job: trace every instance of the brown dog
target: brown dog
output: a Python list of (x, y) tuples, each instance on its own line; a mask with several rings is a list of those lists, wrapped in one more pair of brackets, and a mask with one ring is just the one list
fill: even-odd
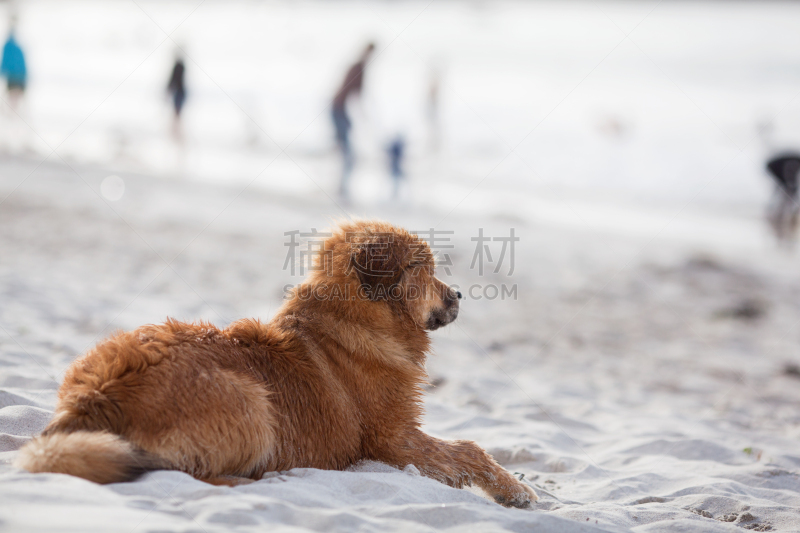
[(516, 480), (474, 442), (437, 440), (419, 431), (428, 333), (456, 319), (460, 294), (434, 277), (434, 261), (428, 245), (417, 237), (383, 222), (351, 222), (342, 224), (327, 238), (308, 279), (298, 287), (269, 324), (245, 318), (222, 331), (208, 324), (186, 324), (171, 320), (113, 336), (71, 364), (59, 393), (55, 416), (42, 434), (21, 449), (16, 465), (30, 471), (67, 473), (100, 483), (126, 481), (152, 469), (177, 469), (211, 483), (234, 484), (242, 478), (259, 479), (266, 472), (296, 468), (343, 469), (366, 458), (401, 468), (412, 463), (425, 475), (455, 488), (476, 484), (505, 506), (525, 507), (537, 499), (532, 489)]

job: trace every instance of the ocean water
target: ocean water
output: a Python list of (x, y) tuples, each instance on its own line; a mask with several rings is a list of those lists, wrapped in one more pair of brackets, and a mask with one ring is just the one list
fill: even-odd
[[(784, 2), (527, 2), (115, 1), (72, 1), (35, 0), (0, 6), (4, 12), (17, 11), (18, 37), (27, 54), (30, 76), (27, 94), (14, 112), (5, 104), (0, 129), (0, 146), (5, 152), (153, 174), (173, 179), (216, 181), (335, 202), (339, 171), (328, 104), (345, 72), (367, 41), (375, 41), (378, 52), (368, 66), (362, 98), (351, 103), (357, 164), (353, 178), (355, 206), (380, 206), (389, 202), (391, 187), (385, 151), (388, 142), (400, 134), (407, 143), (405, 203), (442, 210), (538, 218), (558, 224), (599, 225), (629, 231), (650, 227), (645, 219), (658, 214), (655, 227), (679, 210), (726, 217), (722, 225), (759, 218), (773, 188), (762, 167), (768, 154), (800, 145), (800, 34), (796, 29), (800, 5)], [(175, 56), (185, 57), (188, 93), (179, 142), (175, 139), (166, 84)], [(435, 105), (430, 102), (431, 85), (439, 87)]]

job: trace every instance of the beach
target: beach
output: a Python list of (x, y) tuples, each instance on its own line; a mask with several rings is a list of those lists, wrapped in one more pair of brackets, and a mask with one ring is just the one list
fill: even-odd
[[(440, 438), (475, 440), (537, 490), (540, 500), (529, 510), (503, 509), (474, 490), (459, 490), (379, 464), (359, 464), (346, 473), (301, 469), (276, 474), (241, 488), (215, 488), (174, 472), (152, 472), (137, 482), (102, 486), (64, 475), (23, 473), (10, 467), (16, 449), (44, 427), (53, 411), (58, 384), (71, 360), (112, 332), (166, 319), (207, 320), (221, 327), (242, 316), (268, 320), (281, 303), (284, 290), (302, 277), (287, 265), (287, 231), (323, 231), (338, 214), (323, 190), (301, 201), (261, 191), (124, 174), (125, 196), (112, 203), (99, 192), (107, 170), (9, 157), (2, 162), (4, 204), (0, 213), (2, 264), (0, 459), (0, 528), (7, 531), (76, 530), (206, 531), (271, 527), (288, 531), (413, 530), (674, 531), (798, 530), (798, 472), (798, 302), (797, 259), (764, 239), (760, 247), (714, 245), (713, 237), (699, 249), (696, 235), (684, 242), (560, 226), (549, 220), (511, 220), (503, 213), (480, 219), (455, 215), (438, 224), (447, 213), (385, 207), (375, 214), (410, 229), (450, 228), (450, 276), (439, 267), (441, 279), (467, 290), (458, 321), (432, 335), (435, 346), (427, 364), (431, 382), (425, 397), (425, 430)], [(512, 275), (487, 263), (482, 277), (471, 265), (479, 226), (488, 235), (518, 234)], [(491, 299), (493, 284), (516, 294)]]
[[(18, 38), (29, 62), (29, 83), (17, 107), (0, 105), (0, 531), (480, 531), (800, 531), (800, 260), (795, 245), (777, 243), (763, 217), (774, 187), (763, 166), (769, 156), (800, 145), (800, 35), (796, 29), (800, 6), (787, 2), (539, 2), (97, 1), (31, 0), (0, 6), (0, 21), (18, 9)], [(434, 248), (438, 278), (463, 292), (458, 320), (431, 334), (423, 430), (438, 438), (474, 440), (541, 497), (530, 509), (503, 509), (475, 488), (454, 489), (422, 476), (411, 464), (402, 471), (374, 462), (352, 465), (346, 472), (296, 469), (233, 488), (210, 486), (180, 472), (156, 471), (134, 482), (101, 486), (67, 475), (26, 473), (11, 466), (19, 448), (44, 428), (54, 412), (57, 390), (70, 363), (112, 333), (166, 320), (207, 321), (221, 328), (248, 316), (268, 321), (307, 272), (309, 253), (339, 219), (378, 218), (419, 233)], [(330, 116), (330, 101), (345, 72), (369, 40), (377, 47), (352, 114), (355, 165), (348, 199), (337, 196), (341, 167)], [(165, 88), (176, 57), (186, 61), (186, 104), (177, 123)], [(393, 198), (385, 148), (397, 137), (407, 142), (399, 196)]]

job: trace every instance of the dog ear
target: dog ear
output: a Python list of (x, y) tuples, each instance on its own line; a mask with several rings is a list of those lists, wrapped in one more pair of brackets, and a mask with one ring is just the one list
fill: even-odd
[(403, 253), (402, 246), (395, 242), (393, 234), (379, 236), (366, 242), (355, 245), (351, 257), (351, 271), (355, 272), (361, 285), (365, 288), (371, 300), (378, 300), (387, 296), (390, 289), (399, 279), (402, 272)]

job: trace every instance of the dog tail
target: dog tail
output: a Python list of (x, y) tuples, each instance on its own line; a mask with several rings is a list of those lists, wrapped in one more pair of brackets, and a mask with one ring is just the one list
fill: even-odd
[(58, 432), (41, 435), (26, 444), (20, 451), (13, 465), (33, 473), (47, 472), (69, 474), (100, 484), (131, 481), (148, 471), (159, 468), (156, 458), (138, 449), (118, 435), (103, 431), (76, 431), (68, 433)]

